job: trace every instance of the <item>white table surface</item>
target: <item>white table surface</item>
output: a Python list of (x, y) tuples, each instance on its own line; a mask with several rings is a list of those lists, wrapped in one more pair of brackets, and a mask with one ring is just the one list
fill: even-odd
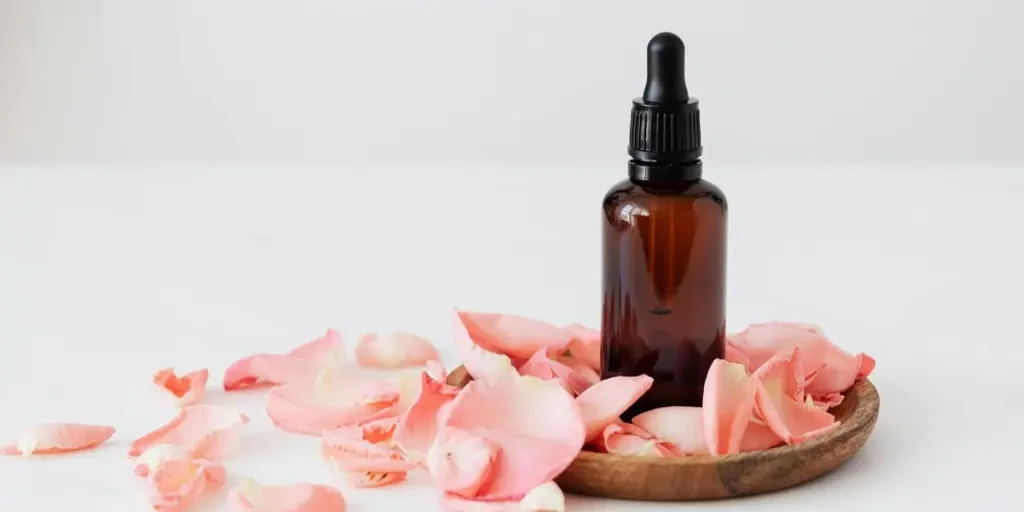
[[(5, 164), (0, 173), (0, 436), (41, 420), (113, 424), (119, 431), (109, 444), (96, 451), (46, 460), (0, 459), (0, 510), (146, 510), (125, 453), (129, 441), (170, 419), (174, 409), (153, 396), (149, 378), (158, 367), (211, 368), (210, 401), (239, 407), (253, 418), (227, 467), (234, 480), (247, 475), (269, 484), (333, 481), (318, 457), (316, 439), (285, 434), (271, 428), (258, 394), (224, 395), (218, 390), (222, 369), (235, 358), (259, 351), (284, 351), (335, 326), (351, 338), (368, 329), (406, 329), (431, 337), (455, 365), (449, 342), (449, 308), (514, 312), (558, 322), (599, 322), (599, 206), (604, 190), (624, 175), (623, 166), (502, 166), (380, 165), (324, 166), (34, 167)], [(1024, 295), (1024, 165), (708, 165), (705, 175), (724, 189), (730, 202), (729, 321), (732, 330), (760, 320), (785, 319), (819, 322), (840, 346), (874, 355), (882, 410), (873, 438), (842, 470), (804, 487), (763, 497), (700, 504), (640, 504), (570, 497), (569, 510), (871, 510), (907, 506), (1011, 510), (1020, 486), (1024, 342), (1020, 321)], [(346, 492), (352, 512), (387, 510), (440, 510), (425, 474), (401, 486)]]

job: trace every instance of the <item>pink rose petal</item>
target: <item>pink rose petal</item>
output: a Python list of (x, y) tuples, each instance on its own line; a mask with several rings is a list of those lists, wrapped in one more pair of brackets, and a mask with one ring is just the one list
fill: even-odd
[(740, 452), (746, 452), (757, 451), (769, 449), (784, 444), (782, 439), (777, 435), (760, 419), (753, 417), (747, 427), (740, 444)]
[(826, 410), (840, 406), (844, 399), (844, 396), (839, 393), (829, 393), (831, 394), (819, 395), (810, 395), (815, 406), (821, 409)]
[(172, 444), (182, 447), (192, 458), (212, 460), (221, 460), (238, 439), (244, 424), (248, 422), (248, 418), (244, 415), (228, 408), (210, 405), (194, 405), (183, 407), (169, 423), (131, 443), (128, 455), (135, 458), (157, 444)]
[(449, 439), (447, 429), (457, 429), (474, 434), (499, 447), (499, 457), (491, 480), (473, 498), (489, 500), (519, 499), (528, 491), (560, 474), (576, 457), (583, 445), (586, 432), (579, 410), (570, 394), (553, 382), (522, 376), (512, 372), (491, 383), (471, 381), (446, 408), (439, 413), (439, 428), (437, 439)]
[(108, 426), (70, 423), (47, 423), (22, 430), (17, 436), (16, 443), (0, 446), (0, 454), (29, 456), (35, 454), (44, 455), (78, 451), (95, 448), (112, 437), (116, 428)]
[(733, 361), (744, 363), (751, 373), (777, 354), (788, 353), (799, 347), (803, 358), (807, 393), (814, 395), (823, 395), (846, 392), (858, 379), (867, 377), (874, 368), (874, 360), (865, 354), (851, 355), (830, 342), (819, 327), (808, 324), (785, 322), (773, 322), (752, 325), (740, 333), (729, 336), (726, 357)]
[(441, 500), (441, 508), (446, 512), (522, 512), (519, 500), (485, 501), (467, 499), (452, 493), (443, 493)]
[(545, 347), (558, 351), (563, 350), (574, 338), (570, 331), (545, 322), (515, 315), (490, 313), (460, 312), (455, 312), (473, 342), (492, 353), (507, 355), (515, 362), (525, 361), (538, 350)]
[(440, 359), (437, 349), (427, 340), (417, 335), (403, 332), (389, 332), (380, 334), (366, 334), (358, 341), (355, 353), (357, 363), (361, 366), (369, 368), (382, 368), (387, 369), (422, 366), (428, 362)]
[(644, 394), (648, 391), (653, 383), (653, 379), (645, 375), (630, 377), (614, 377), (600, 381), (585, 391), (576, 398), (576, 402), (586, 426), (586, 441), (597, 439), (608, 425), (619, 421), (620, 416)]
[(182, 406), (197, 404), (204, 395), (209, 373), (207, 369), (203, 369), (188, 373), (180, 377), (176, 376), (173, 369), (165, 368), (156, 372), (152, 379), (155, 384), (170, 394)]
[(417, 464), (406, 460), (391, 440), (389, 431), (375, 428), (370, 423), (361, 427), (345, 427), (324, 434), (321, 443), (322, 455), (334, 470), (343, 473), (351, 484), (358, 487), (374, 487), (392, 484), (404, 480), (408, 471), (417, 468)]
[(196, 504), (203, 495), (218, 489), (223, 486), (226, 480), (226, 472), (221, 464), (204, 460), (170, 460), (162, 463), (155, 468), (146, 480), (150, 490), (150, 502), (156, 512), (184, 512)]
[(552, 366), (552, 370), (567, 383), (569, 388), (575, 395), (579, 395), (601, 380), (599, 373), (582, 362), (570, 357), (561, 357), (554, 360)]
[(496, 472), (501, 451), (501, 446), (490, 440), (457, 428), (445, 428), (438, 436), (428, 452), (426, 461), (427, 467), (436, 485), (445, 491), (462, 497), (471, 498), (477, 495), (481, 488), (490, 483)]
[(667, 457), (684, 455), (669, 443), (659, 439), (635, 425), (626, 423), (612, 423), (604, 429), (598, 448), (604, 452), (617, 455)]
[(532, 490), (524, 496), (522, 500), (486, 501), (470, 500), (451, 493), (445, 493), (442, 497), (442, 509), (448, 512), (565, 512), (565, 498), (560, 488), (553, 482), (549, 481)]
[(355, 373), (339, 371), (322, 370), (314, 377), (272, 388), (267, 394), (266, 410), (274, 425), (285, 431), (309, 435), (319, 435), (323, 432), (395, 415), (394, 407), (399, 399), (399, 389), (395, 383), (383, 380), (374, 380)]
[(600, 357), (601, 335), (600, 331), (588, 328), (579, 324), (573, 324), (565, 327), (574, 338), (567, 346), (567, 350), (572, 358), (580, 361), (595, 371), (600, 371), (601, 364)]
[(801, 349), (793, 348), (788, 355), (779, 354), (763, 364), (754, 375), (757, 387), (756, 406), (758, 415), (778, 437), (788, 444), (799, 443), (811, 437), (822, 433), (838, 425), (832, 415), (814, 406), (812, 401), (809, 405), (804, 398), (802, 390), (804, 374)]
[(477, 343), (472, 336), (463, 320), (463, 315), (456, 309), (453, 314), (453, 343), (465, 369), (475, 381), (490, 382), (500, 379), (504, 374), (515, 371), (512, 360), (506, 355), (495, 352)]
[(303, 483), (284, 486), (273, 486), (261, 485), (248, 478), (230, 492), (228, 500), (231, 509), (238, 512), (345, 512), (347, 505), (342, 493), (331, 486)]
[[(273, 384), (281, 384), (285, 383), (267, 377), (264, 372), (279, 372), (291, 379), (295, 378), (295, 370), (299, 368), (311, 368), (314, 373), (316, 368), (322, 367), (326, 361), (339, 359), (343, 353), (343, 345), (339, 334), (334, 329), (328, 329), (326, 334), (293, 350), (285, 355), (287, 361), (283, 362), (281, 358), (271, 357), (265, 361), (260, 362), (254, 370), (252, 360), (264, 358), (273, 354), (260, 354), (246, 357), (234, 363), (226, 370), (223, 381), (224, 389), (230, 391), (250, 388)], [(281, 378), (281, 375), (270, 375), (269, 377)], [(307, 360), (306, 364), (301, 360)]]
[(443, 406), (453, 400), (458, 393), (458, 389), (449, 386), (442, 381), (435, 381), (425, 370), (421, 377), (420, 393), (416, 401), (401, 418), (395, 433), (394, 439), (396, 443), (411, 460), (421, 462), (425, 460), (427, 452), (433, 443), (437, 433), (438, 413)]
[(703, 412), (704, 432), (708, 445), (708, 452), (713, 455), (720, 455), (738, 453), (744, 432), (753, 415), (754, 401), (758, 384), (748, 375), (744, 366), (718, 359), (711, 364), (705, 385), (703, 399)]
[(672, 406), (654, 409), (640, 414), (633, 418), (632, 423), (656, 438), (669, 443), (678, 451), (685, 454), (708, 454), (708, 443), (704, 434), (703, 409), (698, 407)]

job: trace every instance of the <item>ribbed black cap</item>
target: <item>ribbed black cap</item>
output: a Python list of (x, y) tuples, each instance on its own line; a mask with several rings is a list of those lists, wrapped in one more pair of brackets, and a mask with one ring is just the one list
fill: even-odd
[(702, 153), (700, 119), (698, 101), (689, 96), (684, 77), (684, 44), (676, 34), (665, 32), (655, 35), (650, 41), (647, 48), (647, 79), (643, 95), (633, 101), (630, 126), (629, 155), (636, 162), (658, 166), (697, 161)]

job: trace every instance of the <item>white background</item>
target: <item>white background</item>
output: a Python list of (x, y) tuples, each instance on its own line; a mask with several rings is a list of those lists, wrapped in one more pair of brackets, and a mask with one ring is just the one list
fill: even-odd
[(701, 99), (708, 157), (714, 160), (1010, 160), (1024, 158), (1020, 120), (1024, 115), (1024, 73), (1020, 64), (1024, 4), (999, 0), (868, 0), (845, 2), (530, 0), (511, 2), (464, 0), (303, 1), (241, 0), (90, 0), (0, 0), (0, 156), (27, 160), (174, 161), (252, 160), (338, 162), (357, 160), (562, 162), (617, 161), (623, 157), (630, 101), (643, 91), (646, 40), (657, 31), (677, 31), (687, 44), (690, 93)]
[[(33, 461), (0, 457), (0, 510), (144, 510), (125, 452), (129, 441), (168, 420), (174, 409), (150, 395), (149, 377), (158, 367), (211, 368), (210, 401), (239, 407), (253, 418), (228, 472), (270, 483), (333, 481), (316, 454), (316, 440), (272, 430), (258, 394), (226, 396), (216, 390), (224, 366), (246, 353), (287, 350), (333, 326), (352, 339), (364, 330), (407, 329), (434, 339), (453, 366), (448, 315), (453, 305), (597, 325), (600, 301), (598, 207), (603, 191), (623, 177), (628, 102), (642, 90), (644, 45), (658, 30), (676, 30), (690, 45), (691, 91), (703, 101), (707, 178), (724, 188), (730, 202), (729, 325), (734, 331), (751, 322), (778, 319), (818, 322), (841, 347), (874, 355), (883, 412), (866, 448), (838, 472), (808, 486), (769, 496), (697, 505), (627, 504), (571, 497), (570, 510), (871, 510), (910, 506), (1011, 510), (1018, 484), (1020, 375), (1024, 355), (1017, 323), (1024, 286), (1021, 270), (1022, 117), (1020, 5), (992, 2), (671, 2), (393, 2), (342, 3), (0, 1), (0, 437), (40, 420), (112, 423), (120, 430), (108, 446), (82, 455)], [(353, 512), (431, 508), (437, 496), (421, 475), (402, 487), (346, 492)]]

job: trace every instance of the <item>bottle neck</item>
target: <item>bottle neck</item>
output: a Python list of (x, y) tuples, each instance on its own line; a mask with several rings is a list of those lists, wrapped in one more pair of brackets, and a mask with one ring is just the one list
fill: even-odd
[(628, 165), (629, 179), (639, 185), (653, 187), (670, 187), (702, 179), (702, 161), (698, 159), (694, 161), (667, 165), (648, 163), (631, 160)]

